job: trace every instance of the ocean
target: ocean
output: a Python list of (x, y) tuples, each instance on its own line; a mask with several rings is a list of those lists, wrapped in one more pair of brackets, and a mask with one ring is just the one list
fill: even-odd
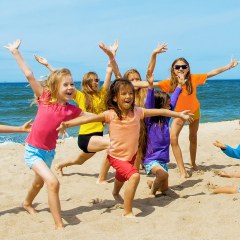
[[(227, 79), (225, 80), (208, 80), (205, 85), (201, 85), (197, 88), (198, 98), (201, 104), (201, 123), (212, 122), (216, 122), (240, 119), (240, 80), (233, 80)], [(37, 111), (37, 106), (35, 105), (30, 106), (33, 98), (33, 93), (30, 87), (25, 83), (0, 83), (0, 89), (1, 93), (0, 98), (0, 124), (15, 125), (21, 125), (30, 119), (34, 119)], [(20, 143), (24, 143), (24, 140), (28, 134), (23, 133), (17, 134), (2, 134), (0, 136), (0, 143), (3, 144), (11, 142)], [(77, 137), (78, 131), (78, 127), (68, 129), (69, 137)], [(76, 83), (76, 86), (80, 86), (80, 83)], [(74, 104), (76, 103), (72, 102), (70, 103)]]

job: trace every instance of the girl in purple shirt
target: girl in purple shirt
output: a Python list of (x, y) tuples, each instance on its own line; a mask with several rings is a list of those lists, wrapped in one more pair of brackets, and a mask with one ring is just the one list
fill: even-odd
[[(147, 131), (147, 149), (145, 157), (143, 160), (143, 163), (146, 173), (155, 175), (154, 181), (148, 180), (147, 184), (151, 190), (151, 194), (155, 195), (158, 190), (162, 192), (166, 191), (168, 188), (168, 169), (167, 164), (169, 161), (169, 154), (170, 138), (169, 127), (170, 117), (158, 116), (152, 117), (145, 118), (145, 122)], [(154, 92), (153, 85), (153, 75), (151, 76), (147, 75), (147, 79), (149, 86), (146, 101), (146, 108), (150, 109), (153, 108), (163, 108), (171, 110), (175, 108), (179, 94), (181, 93), (181, 89), (183, 78), (179, 77), (179, 83), (177, 87), (171, 97), (167, 93), (158, 91)]]

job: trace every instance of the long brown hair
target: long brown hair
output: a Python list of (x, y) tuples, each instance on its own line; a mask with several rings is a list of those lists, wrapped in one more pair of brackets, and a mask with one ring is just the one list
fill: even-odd
[[(107, 104), (107, 108), (109, 109), (113, 109), (116, 113), (120, 120), (122, 119), (122, 112), (120, 108), (119, 109), (117, 102), (113, 100), (118, 97), (120, 91), (120, 87), (123, 86), (130, 86), (132, 89), (134, 94), (135, 94), (134, 90), (134, 88), (132, 84), (128, 79), (121, 78), (113, 81), (113, 82), (110, 86), (109, 93), (108, 91)], [(133, 99), (132, 107), (131, 105), (131, 110), (133, 110), (135, 105), (135, 100), (134, 101)], [(134, 96), (134, 98), (135, 99), (135, 95)]]
[(94, 72), (88, 72), (84, 74), (82, 81), (82, 91), (85, 97), (85, 105), (86, 111), (94, 113), (97, 113), (96, 110), (93, 105), (93, 94), (97, 94), (99, 93), (92, 89), (91, 84), (92, 81), (90, 77), (93, 76), (96, 78), (98, 78), (98, 75)]
[(172, 63), (171, 67), (171, 71), (170, 84), (171, 88), (170, 91), (171, 93), (174, 92), (174, 91), (178, 84), (178, 78), (174, 72), (174, 67), (177, 61), (182, 61), (187, 65), (189, 70), (186, 76), (187, 81), (186, 82), (185, 84), (186, 86), (187, 91), (189, 95), (192, 94), (193, 90), (190, 74), (190, 67), (188, 61), (184, 58), (182, 57), (177, 59)]

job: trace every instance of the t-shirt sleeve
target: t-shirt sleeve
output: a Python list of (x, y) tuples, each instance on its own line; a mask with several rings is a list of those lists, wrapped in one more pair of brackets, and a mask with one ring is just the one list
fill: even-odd
[(76, 103), (78, 103), (82, 101), (83, 101), (83, 93), (81, 91), (77, 90), (76, 89), (76, 93), (73, 99)]
[(140, 119), (144, 119), (144, 111), (142, 107), (135, 107), (135, 112), (139, 115)]
[(170, 92), (170, 80), (163, 80), (159, 82), (158, 83), (159, 88), (163, 89), (161, 90), (165, 92)]
[(191, 75), (191, 79), (193, 83), (195, 83), (196, 86), (203, 84), (205, 84), (205, 83), (207, 79), (207, 75), (206, 73), (204, 74), (195, 74)]
[(103, 112), (105, 121), (105, 123), (108, 123), (109, 124), (113, 115), (113, 112), (109, 110)]
[(38, 98), (38, 103), (48, 104), (51, 98), (51, 94), (49, 90), (44, 90), (40, 96)]

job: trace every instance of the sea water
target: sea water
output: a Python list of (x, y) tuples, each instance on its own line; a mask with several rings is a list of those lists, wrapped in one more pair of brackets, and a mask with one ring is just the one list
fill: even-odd
[[(225, 80), (207, 80), (206, 84), (202, 85), (197, 88), (197, 95), (201, 105), (201, 123), (226, 121), (231, 120), (240, 119), (240, 80), (235, 80), (227, 79)], [(31, 106), (31, 103), (34, 97), (32, 90), (26, 83), (0, 83), (0, 124), (15, 125), (21, 125), (30, 119), (34, 120), (37, 110), (37, 105), (35, 104)], [(0, 144), (11, 142), (20, 143), (24, 143), (24, 140), (28, 134), (23, 133), (13, 134), (2, 134), (0, 136)], [(75, 127), (68, 130), (70, 137), (77, 137), (79, 127)], [(76, 83), (76, 87), (80, 85), (80, 83)], [(75, 104), (72, 100), (70, 103)]]

